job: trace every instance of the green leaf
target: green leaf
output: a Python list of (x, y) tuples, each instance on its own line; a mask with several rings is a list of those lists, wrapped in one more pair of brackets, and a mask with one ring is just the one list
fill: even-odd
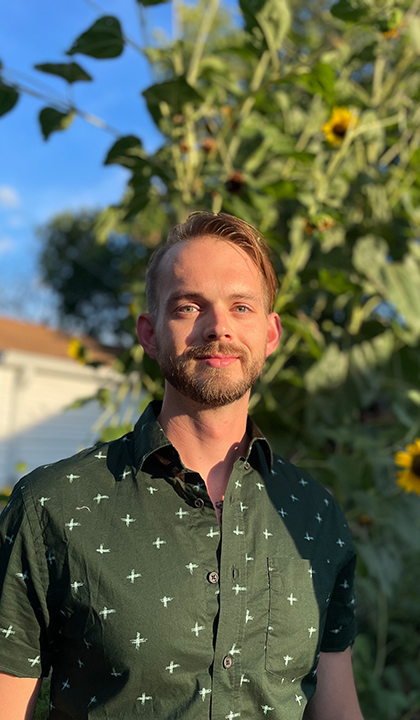
[(17, 102), (19, 98), (19, 94), (14, 88), (7, 85), (0, 81), (0, 117), (13, 109)]
[(317, 63), (311, 73), (305, 73), (300, 75), (296, 75), (295, 79), (297, 83), (304, 86), (313, 94), (320, 94), (325, 100), (331, 104), (334, 104), (335, 92), (335, 72), (333, 68), (326, 64), (322, 63)]
[(119, 21), (116, 17), (110, 16), (104, 16), (99, 19), (85, 32), (76, 39), (70, 49), (66, 54), (73, 55), (76, 53), (81, 53), (99, 59), (104, 59), (118, 57), (122, 52), (124, 48), (124, 41), (121, 26)]
[(74, 111), (70, 111), (69, 113), (63, 113), (53, 108), (47, 107), (40, 111), (39, 120), (41, 125), (41, 129), (46, 141), (52, 132), (66, 129), (70, 125), (73, 120), (75, 115)]
[(290, 11), (286, 0), (240, 0), (240, 8), (246, 22), (246, 28), (247, 32), (252, 33), (257, 28), (261, 29), (267, 44), (271, 51), (280, 49), (283, 39), (290, 27), (291, 17)]
[(168, 2), (170, 0), (137, 0), (138, 4), (140, 4), (147, 7), (148, 6), (150, 6)]
[(109, 151), (104, 162), (105, 165), (112, 164), (118, 164), (131, 169), (144, 166), (147, 162), (143, 148), (140, 139), (133, 135), (129, 135), (121, 138), (115, 142)]
[(339, 0), (339, 2), (332, 6), (330, 11), (333, 16), (346, 21), (352, 22), (356, 22), (363, 18), (367, 12), (366, 8), (354, 7), (350, 4), (349, 0)]
[(355, 285), (349, 282), (345, 272), (341, 270), (331, 271), (322, 268), (319, 272), (319, 280), (320, 286), (327, 290), (335, 295), (339, 295), (357, 289)]
[(201, 96), (187, 82), (184, 76), (180, 76), (176, 79), (151, 86), (142, 93), (146, 100), (150, 112), (157, 125), (162, 117), (161, 107), (161, 103), (167, 103), (171, 115), (182, 114), (184, 105), (189, 102), (194, 103), (198, 103), (202, 102)]
[(66, 80), (70, 84), (77, 81), (91, 81), (92, 77), (77, 63), (72, 62), (70, 63), (47, 63), (34, 65), (34, 68), (43, 72), (61, 77)]
[(325, 390), (332, 390), (337, 388), (344, 383), (347, 377), (349, 365), (349, 356), (347, 352), (342, 352), (336, 343), (331, 343), (327, 348), (320, 360), (314, 363), (306, 373), (304, 379), (306, 388), (310, 394)]

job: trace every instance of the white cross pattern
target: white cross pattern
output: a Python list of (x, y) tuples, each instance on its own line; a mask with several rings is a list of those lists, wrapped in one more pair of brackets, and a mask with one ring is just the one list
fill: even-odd
[(194, 569), (196, 569), (199, 567), (198, 565), (191, 562), (187, 565), (184, 566), (188, 569), (189, 569), (191, 576), (193, 573)]
[(94, 497), (93, 500), (96, 500), (98, 505), (100, 504), (101, 500), (105, 499), (109, 499), (109, 496), (105, 495), (102, 495), (98, 493), (97, 496)]
[(245, 622), (247, 623), (255, 618), (250, 614), (249, 609), (246, 610), (246, 615)]
[(81, 668), (85, 665), (84, 664), (83, 661), (79, 658), (77, 661), (80, 669)]
[(242, 591), (246, 591), (247, 588), (246, 587), (242, 587), (238, 585), (238, 583), (237, 582), (236, 586), (232, 587), (233, 588), (231, 589), (235, 591), (235, 595), (239, 595), (237, 594)]
[(166, 541), (160, 539), (160, 537), (158, 537), (152, 544), (156, 546), (158, 550), (162, 544), (166, 544)]
[(324, 498), (324, 502), (326, 505), (327, 507), (329, 504), (329, 500), (326, 498)]
[(244, 510), (248, 509), (248, 506), (245, 506), (242, 502), (241, 500), (240, 505), (241, 512), (244, 512)]
[(298, 498), (293, 494), (290, 496), (293, 502), (299, 501), (299, 498)]
[(316, 573), (316, 572), (312, 567), (312, 565), (308, 570), (309, 575), (310, 573), (311, 579), (314, 573), (315, 575)]
[(107, 456), (100, 451), (100, 452), (93, 457), (100, 459), (105, 459)]
[(8, 625), (10, 626), (6, 629), (7, 628), (2, 628), (1, 631), (4, 635), (5, 633), (5, 638), (7, 638), (11, 635), (13, 635), (17, 633), (13, 630), (13, 626), (12, 625)]
[(5, 535), (5, 539), (11, 544), (13, 544), (14, 540), (14, 535), (11, 536)]
[(241, 687), (243, 683), (248, 683), (251, 681), (248, 678), (247, 679), (243, 673), (241, 676), (240, 683), (240, 685)]
[(124, 480), (131, 472), (131, 470), (128, 470), (126, 468), (122, 474), (120, 474), (120, 478)]
[(242, 651), (236, 648), (236, 643), (234, 643), (230, 651), (229, 650), (229, 654), (233, 655), (242, 653), (240, 652)]
[(153, 497), (154, 492), (157, 492), (158, 490), (159, 489), (152, 486), (150, 486), (147, 488), (149, 492)]
[(339, 585), (341, 586), (339, 587), (343, 587), (344, 589), (348, 589), (350, 587), (346, 579), (345, 579), (343, 583)]
[(287, 599), (290, 603), (290, 604), (293, 608), (293, 603), (297, 601), (297, 598), (294, 597), (292, 593), (291, 594)]
[(262, 483), (257, 482), (256, 485), (258, 488), (260, 492), (264, 487), (264, 484)]
[(39, 498), (39, 501), (42, 507), (44, 507), (45, 502), (51, 499), (51, 498), (42, 496), (44, 497)]
[(108, 553), (110, 552), (110, 549), (108, 549), (104, 548), (104, 546), (101, 542), (100, 547), (95, 551), (101, 554)]
[(338, 634), (342, 629), (342, 626), (339, 627), (334, 629), (330, 631), (330, 632), (334, 634)]
[(15, 573), (15, 575), (23, 580), (26, 580), (28, 577), (27, 573), (25, 570), (24, 573)]
[(219, 535), (220, 534), (219, 530), (214, 531), (213, 526), (210, 529), (209, 533), (207, 533), (207, 536), (212, 538)]
[(283, 519), (287, 514), (288, 516), (288, 513), (282, 508), (277, 512), (282, 516)]
[(268, 541), (268, 538), (274, 535), (271, 533), (270, 533), (266, 528), (263, 532), (263, 534)]
[(304, 539), (308, 541), (312, 541), (314, 538), (308, 534), (308, 533), (307, 531)]
[(191, 627), (191, 631), (195, 633), (196, 635), (197, 638), (198, 636), (200, 631), (206, 628), (203, 627), (205, 626), (198, 625), (198, 623), (197, 621), (195, 625), (192, 629)]
[(164, 604), (165, 609), (166, 608), (168, 607), (168, 602), (172, 601), (173, 599), (173, 597), (168, 597), (165, 596), (159, 600)]
[(97, 700), (95, 696), (94, 696), (92, 697), (91, 697), (87, 707), (90, 707), (91, 704), (96, 703), (97, 703)]
[(125, 522), (127, 527), (129, 527), (131, 523), (136, 521), (137, 520), (133, 518), (132, 519), (128, 513), (125, 518), (121, 518), (122, 521)]
[(28, 662), (30, 663), (31, 667), (33, 667), (38, 664), (40, 664), (40, 657), (38, 654), (34, 659), (28, 658)]
[(249, 561), (253, 561), (254, 559), (254, 558), (250, 556), (249, 557), (247, 553), (245, 559), (247, 564)]
[(171, 663), (167, 666), (164, 668), (169, 671), (170, 674), (173, 674), (175, 668), (181, 667), (180, 666), (180, 665), (171, 661)]
[(211, 693), (211, 689), (202, 688), (201, 690), (200, 688), (199, 694), (201, 695), (203, 703), (205, 700), (206, 695)]
[(137, 697), (137, 700), (140, 700), (143, 706), (147, 702), (145, 701), (152, 700), (152, 696), (147, 696), (144, 691), (141, 696)]
[(135, 573), (135, 571), (133, 568), (130, 574), (125, 577), (130, 580), (132, 584), (134, 584), (134, 580), (139, 577), (141, 577), (143, 576), (139, 573)]
[(240, 483), (238, 479), (236, 482), (235, 480), (235, 487), (238, 488), (242, 487), (241, 483)]
[(234, 531), (233, 529), (233, 533), (237, 535), (237, 536), (242, 535), (244, 535), (244, 531), (240, 531), (238, 525), (237, 525), (235, 529)]
[(189, 514), (189, 512), (187, 511), (182, 510), (182, 508), (181, 508), (174, 514), (176, 515), (181, 519), (184, 517), (182, 516)]
[(74, 478), (75, 479), (77, 479), (81, 476), (75, 475), (72, 472), (71, 474), (66, 476), (70, 483), (73, 483)]
[(82, 525), (79, 523), (74, 521), (73, 517), (69, 523), (65, 523), (65, 526), (69, 527), (69, 530), (72, 531), (74, 527)]
[(112, 670), (111, 675), (115, 677), (123, 676), (122, 675), (122, 673), (116, 671), (116, 670), (113, 666)]
[(287, 655), (283, 657), (283, 658), (285, 662), (285, 666), (288, 666), (289, 662), (293, 660), (293, 657)]
[(67, 678), (67, 680), (62, 683), (62, 690), (66, 689), (64, 688), (70, 689), (69, 680), (69, 678)]
[(75, 581), (70, 585), (74, 590), (76, 594), (78, 592), (78, 588), (84, 585), (84, 583)]
[(240, 713), (233, 713), (231, 710), (229, 714), (225, 716), (225, 720), (233, 720), (233, 718), (240, 717)]
[(297, 703), (298, 703), (300, 707), (301, 705), (301, 701), (303, 700), (303, 696), (302, 696), (295, 694), (295, 699)]
[(131, 643), (135, 645), (137, 651), (138, 650), (139, 650), (141, 644), (146, 642), (147, 640), (147, 638), (143, 638), (140, 636), (140, 632), (137, 632), (136, 637), (136, 638), (131, 640)]
[(312, 627), (308, 628), (309, 633), (309, 637), (311, 638), (313, 633), (317, 632), (317, 629), (311, 626)]
[(304, 486), (308, 485), (308, 480), (307, 482), (304, 478), (301, 478), (300, 482), (299, 480), (299, 484), (301, 484), (304, 488)]
[(108, 609), (105, 605), (103, 609), (99, 613), (100, 616), (101, 614), (104, 618), (104, 620), (106, 620), (109, 614), (115, 613), (117, 611), (114, 609)]
[(261, 706), (263, 712), (265, 716), (269, 710), (270, 711), (274, 710), (274, 708), (267, 705)]
[(339, 545), (341, 549), (345, 544), (345, 542), (340, 539), (342, 538), (340, 538), (338, 539), (336, 544), (340, 544)]
[(316, 514), (315, 518), (320, 524), (322, 522), (322, 518), (318, 512), (317, 515)]

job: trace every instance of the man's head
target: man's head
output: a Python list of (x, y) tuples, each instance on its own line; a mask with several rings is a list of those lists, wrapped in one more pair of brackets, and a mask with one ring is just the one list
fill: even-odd
[(146, 276), (146, 297), (149, 312), (156, 321), (158, 315), (160, 295), (159, 289), (160, 285), (159, 271), (163, 258), (174, 245), (188, 242), (194, 239), (211, 236), (231, 243), (238, 246), (248, 254), (261, 274), (262, 281), (266, 292), (267, 312), (272, 310), (278, 285), (277, 278), (270, 259), (270, 250), (265, 240), (252, 225), (234, 216), (225, 213), (195, 212), (188, 217), (187, 221), (176, 226), (169, 232), (166, 243), (155, 250), (150, 259)]
[[(185, 224), (174, 228), (168, 239), (168, 243), (155, 254), (148, 272), (148, 297), (150, 313), (144, 313), (139, 317), (138, 332), (140, 341), (148, 354), (157, 359), (167, 382), (166, 391), (179, 398), (178, 393), (200, 405), (215, 408), (232, 403), (248, 395), (251, 387), (261, 372), (265, 359), (276, 347), (280, 336), (280, 324), (277, 314), (270, 312), (277, 281), (267, 253), (266, 245), (253, 228), (230, 216), (206, 213), (190, 217)], [(237, 229), (245, 227), (246, 234)]]

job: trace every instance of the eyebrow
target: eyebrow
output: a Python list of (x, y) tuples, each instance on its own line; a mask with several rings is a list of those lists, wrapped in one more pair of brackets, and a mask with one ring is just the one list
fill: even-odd
[[(186, 291), (173, 292), (175, 293), (170, 295), (167, 301), (167, 304), (173, 303), (182, 300), (203, 300), (203, 296), (200, 292)], [(231, 300), (249, 300), (257, 302), (261, 300), (260, 296), (253, 293), (245, 292), (247, 291), (241, 292), (238, 291), (231, 294), (227, 297)]]

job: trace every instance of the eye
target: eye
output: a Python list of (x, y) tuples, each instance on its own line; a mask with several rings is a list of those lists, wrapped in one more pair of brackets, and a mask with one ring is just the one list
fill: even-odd
[(176, 312), (180, 314), (191, 314), (196, 311), (197, 311), (197, 307), (193, 305), (185, 305), (177, 308), (176, 307)]
[(251, 311), (251, 309), (249, 306), (245, 305), (238, 305), (236, 306), (235, 307), (235, 311), (241, 314), (244, 314)]

